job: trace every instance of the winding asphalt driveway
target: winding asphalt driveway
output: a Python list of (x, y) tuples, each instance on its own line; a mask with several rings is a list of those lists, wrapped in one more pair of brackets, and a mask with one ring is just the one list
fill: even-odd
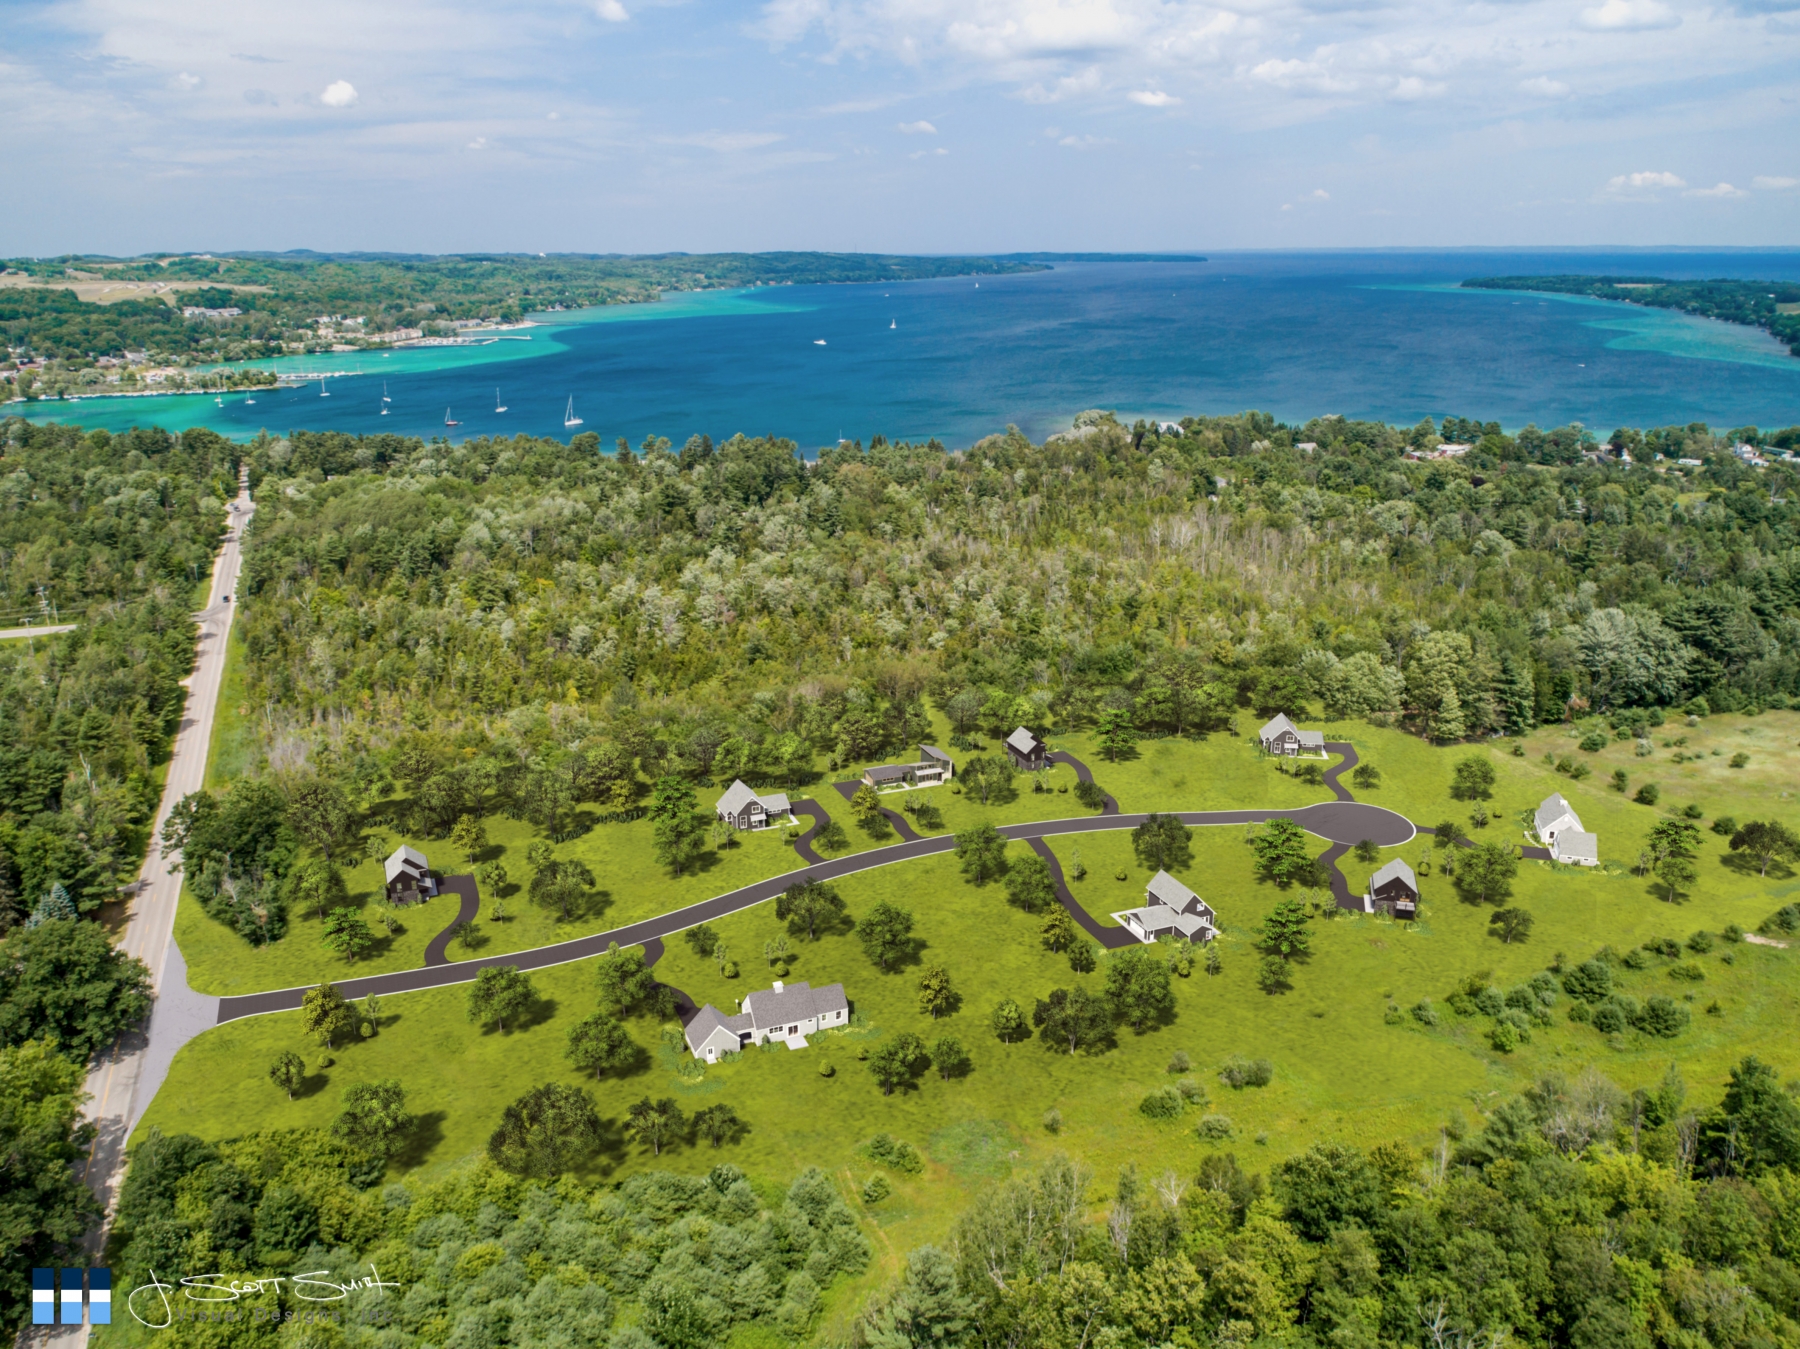
[[(828, 881), (898, 863), (952, 852), (955, 837), (941, 834), (808, 865), (677, 910), (609, 931), (520, 952), (340, 981), (339, 992), (354, 999), (373, 991), (384, 996), (472, 981), (483, 967), (511, 965), (527, 972), (601, 955), (613, 941), (624, 947), (674, 935), (702, 922), (713, 922), (776, 897), (792, 883), (809, 879)], [(1406, 843), (1416, 835), (1412, 823), (1392, 810), (1354, 801), (1334, 800), (1295, 810), (1254, 810), (1170, 813), (1191, 826), (1243, 826), (1279, 817), (1291, 819), (1306, 831), (1347, 847), (1367, 837), (1386, 847)], [(1006, 838), (1027, 843), (1083, 833), (1133, 829), (1149, 817), (1146, 813), (1117, 814), (1003, 825), (997, 831)], [(249, 1016), (298, 1009), (307, 986), (219, 999), (218, 1023)], [(1061, 885), (1059, 893), (1083, 927), (1103, 942), (1112, 942), (1111, 932), (1084, 912)]]

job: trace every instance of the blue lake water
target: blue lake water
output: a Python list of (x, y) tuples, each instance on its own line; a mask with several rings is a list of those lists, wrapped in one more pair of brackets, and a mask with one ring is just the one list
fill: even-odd
[(284, 360), (282, 368), (340, 372), (322, 383), (245, 396), (99, 400), (33, 406), (30, 415), (119, 428), (135, 423), (206, 425), (237, 437), (299, 428), (461, 437), (522, 432), (567, 438), (563, 413), (572, 396), (584, 430), (615, 438), (776, 433), (812, 449), (844, 437), (930, 438), (958, 447), (1013, 423), (1039, 439), (1090, 406), (1161, 418), (1261, 409), (1293, 422), (1326, 412), (1405, 423), (1452, 414), (1518, 426), (1579, 421), (1593, 428), (1685, 424), (1784, 426), (1800, 422), (1800, 361), (1760, 330), (1598, 301), (1458, 289), (1467, 276), (1569, 272), (1800, 280), (1800, 250), (1706, 254), (1498, 252), (1226, 254), (1191, 263), (1075, 263), (1028, 275), (875, 285), (795, 287), (673, 296), (661, 303), (554, 316), (521, 339), (470, 349), (429, 349)]

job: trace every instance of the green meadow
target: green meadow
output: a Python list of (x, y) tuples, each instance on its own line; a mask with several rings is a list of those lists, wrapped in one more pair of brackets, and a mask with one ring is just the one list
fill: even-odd
[[(1491, 1048), (1486, 1017), (1458, 1018), (1441, 1004), (1463, 978), (1484, 971), (1503, 990), (1552, 964), (1737, 925), (1749, 930), (1800, 894), (1800, 877), (1779, 864), (1763, 879), (1705, 825), (1722, 815), (1800, 820), (1789, 784), (1800, 779), (1800, 714), (1772, 713), (1663, 728), (1646, 759), (1628, 742), (1584, 754), (1561, 726), (1487, 746), (1434, 747), (1395, 731), (1357, 724), (1330, 728), (1382, 770), (1381, 787), (1357, 793), (1426, 824), (1471, 813), (1447, 792), (1456, 759), (1486, 754), (1498, 770), (1484, 838), (1524, 842), (1520, 815), (1560, 789), (1601, 839), (1602, 868), (1587, 870), (1523, 861), (1508, 902), (1531, 911), (1536, 927), (1524, 943), (1502, 944), (1487, 922), (1493, 906), (1464, 902), (1434, 865), (1423, 877), (1420, 922), (1322, 910), (1288, 991), (1267, 995), (1255, 983), (1257, 926), (1284, 892), (1257, 877), (1242, 827), (1195, 829), (1192, 863), (1177, 873), (1219, 912), (1222, 972), (1178, 978), (1173, 1022), (1073, 1057), (1035, 1039), (1007, 1046), (991, 1033), (989, 1014), (1002, 997), (1030, 1006), (1057, 986), (1101, 986), (1105, 969), (1081, 975), (1039, 942), (1040, 919), (1009, 906), (1003, 885), (970, 886), (949, 855), (881, 868), (838, 883), (852, 921), (882, 899), (912, 911), (919, 948), (908, 965), (882, 974), (847, 929), (809, 940), (787, 932), (768, 903), (714, 924), (741, 973), (733, 980), (676, 937), (655, 969), (659, 979), (731, 1012), (745, 992), (771, 982), (765, 944), (786, 937), (792, 952), (789, 980), (845, 984), (855, 1015), (850, 1030), (817, 1036), (809, 1050), (761, 1049), (702, 1071), (680, 1050), (679, 1029), (638, 1018), (631, 1032), (645, 1052), (638, 1071), (597, 1081), (574, 1072), (563, 1055), (568, 1028), (594, 1009), (592, 961), (534, 974), (538, 1003), (528, 1022), (501, 1033), (469, 1024), (464, 986), (387, 998), (376, 1037), (336, 1049), (327, 1068), (291, 1013), (228, 1023), (187, 1045), (142, 1124), (224, 1138), (263, 1128), (329, 1123), (349, 1083), (397, 1076), (422, 1124), (394, 1169), (436, 1176), (481, 1154), (505, 1104), (545, 1081), (586, 1082), (611, 1120), (641, 1097), (673, 1096), (687, 1112), (724, 1100), (748, 1123), (745, 1137), (720, 1149), (689, 1143), (657, 1157), (620, 1141), (596, 1157), (589, 1178), (615, 1178), (651, 1166), (702, 1171), (724, 1156), (757, 1175), (786, 1176), (816, 1164), (858, 1183), (873, 1169), (858, 1147), (878, 1131), (913, 1141), (928, 1159), (921, 1175), (893, 1177), (894, 1195), (868, 1211), (888, 1254), (941, 1235), (973, 1185), (1065, 1149), (1105, 1175), (1123, 1164), (1189, 1173), (1208, 1150), (1228, 1150), (1258, 1168), (1322, 1139), (1430, 1144), (1440, 1132), (1478, 1129), (1482, 1109), (1552, 1071), (1574, 1077), (1592, 1065), (1626, 1087), (1654, 1083), (1675, 1060), (1702, 1102), (1717, 1096), (1729, 1064), (1754, 1051), (1787, 1077), (1800, 1072), (1800, 984), (1793, 950), (1727, 940), (1681, 960), (1703, 978), (1678, 981), (1662, 956), (1616, 974), (1625, 993), (1676, 997), (1693, 1017), (1678, 1039), (1604, 1033), (1566, 1019), (1568, 1000), (1512, 1054)], [(671, 880), (653, 865), (640, 826), (600, 826), (566, 847), (600, 874), (609, 908), (565, 926), (521, 903), (480, 952), (515, 949), (666, 910), (793, 865), (777, 830), (749, 838), (698, 875)], [(1326, 795), (1281, 773), (1241, 738), (1147, 742), (1130, 762), (1092, 767), (1126, 810), (1310, 802)], [(192, 944), (196, 912), (184, 910), (181, 936), (189, 962), (245, 991), (361, 972), (324, 959), (306, 920), (269, 952)], [(1075, 896), (1097, 917), (1140, 903), (1147, 874), (1125, 830), (1054, 841)], [(1653, 821), (1691, 801), (1703, 807), (1700, 879), (1676, 904), (1631, 866)], [(968, 1077), (946, 1081), (931, 1070), (913, 1088), (882, 1096), (858, 1054), (901, 1032), (957, 1038), (974, 1060)], [(934, 791), (948, 822), (1071, 814), (1072, 795), (1031, 793), (1027, 780), (1018, 800), (983, 813), (964, 795)], [(1152, 1122), (1137, 1109), (1148, 1092), (1187, 1076), (1210, 1098), (1173, 1122)], [(937, 1022), (918, 1011), (919, 971), (937, 964), (948, 970), (962, 1003)], [(268, 1062), (291, 1047), (314, 1065), (303, 1093), (291, 1103), (265, 1077)], [(1216, 1074), (1228, 1055), (1270, 1059), (1275, 1075), (1267, 1088), (1228, 1089)], [(422, 913), (384, 957), (386, 969), (413, 963), (439, 916)], [(1664, 787), (1661, 808), (1640, 806), (1608, 785), (1614, 766)], [(523, 858), (525, 827), (490, 820), (495, 847)], [(1545, 751), (1593, 765), (1579, 782), (1543, 763)], [(1203, 1142), (1196, 1127), (1207, 1113), (1230, 1119), (1230, 1137)], [(1427, 1027), (1407, 1011), (1424, 998), (1439, 1005), (1441, 1024)], [(1341, 865), (1357, 889), (1375, 866), (1349, 855)], [(1381, 853), (1418, 863), (1425, 839)], [(1187, 1073), (1167, 1071), (1177, 1051), (1190, 1057)], [(1729, 756), (1747, 745), (1751, 762), (1732, 770)], [(362, 868), (352, 884), (368, 891), (374, 874)]]

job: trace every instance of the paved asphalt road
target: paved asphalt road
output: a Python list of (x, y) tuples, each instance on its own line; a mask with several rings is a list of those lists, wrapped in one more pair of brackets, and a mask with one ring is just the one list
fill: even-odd
[(59, 634), (74, 630), (78, 624), (62, 624), (19, 627), (0, 629), (0, 640), (32, 638)]
[[(345, 997), (360, 997), (372, 991), (384, 996), (471, 981), (483, 967), (509, 965), (528, 972), (602, 954), (613, 941), (623, 947), (673, 935), (700, 923), (714, 921), (777, 896), (790, 884), (809, 877), (827, 881), (893, 864), (953, 851), (954, 836), (941, 835), (827, 860), (683, 908), (610, 931), (521, 952), (340, 981), (337, 987)], [(1408, 842), (1416, 833), (1411, 823), (1395, 812), (1359, 802), (1331, 801), (1295, 810), (1175, 812), (1183, 822), (1193, 826), (1241, 825), (1283, 816), (1333, 843), (1349, 845), (1368, 837), (1385, 846)], [(1134, 812), (1000, 826), (1000, 834), (1021, 841), (1137, 827), (1148, 815)], [(218, 1022), (299, 1008), (305, 986), (220, 999)]]

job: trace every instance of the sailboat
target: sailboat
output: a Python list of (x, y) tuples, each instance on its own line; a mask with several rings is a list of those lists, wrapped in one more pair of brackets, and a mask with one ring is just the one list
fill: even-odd
[(495, 410), (496, 414), (504, 413), (508, 410), (506, 405), (501, 402), (499, 389), (496, 387), (496, 405)]
[(814, 339), (814, 345), (827, 345), (826, 339)]
[(572, 395), (566, 408), (564, 423), (565, 428), (571, 428), (583, 424), (583, 420), (575, 415)]
[(461, 423), (451, 418), (451, 410), (447, 406), (444, 426), (451, 427), (459, 426)]
[(387, 383), (384, 379), (382, 402), (384, 404), (390, 403), (391, 399), (388, 394), (387, 389)]
[(893, 330), (897, 328), (897, 321), (891, 320), (890, 325), (890, 330)]
[(331, 395), (325, 386), (325, 381), (323, 377), (321, 377), (320, 382), (321, 386), (320, 397), (328, 397)]

